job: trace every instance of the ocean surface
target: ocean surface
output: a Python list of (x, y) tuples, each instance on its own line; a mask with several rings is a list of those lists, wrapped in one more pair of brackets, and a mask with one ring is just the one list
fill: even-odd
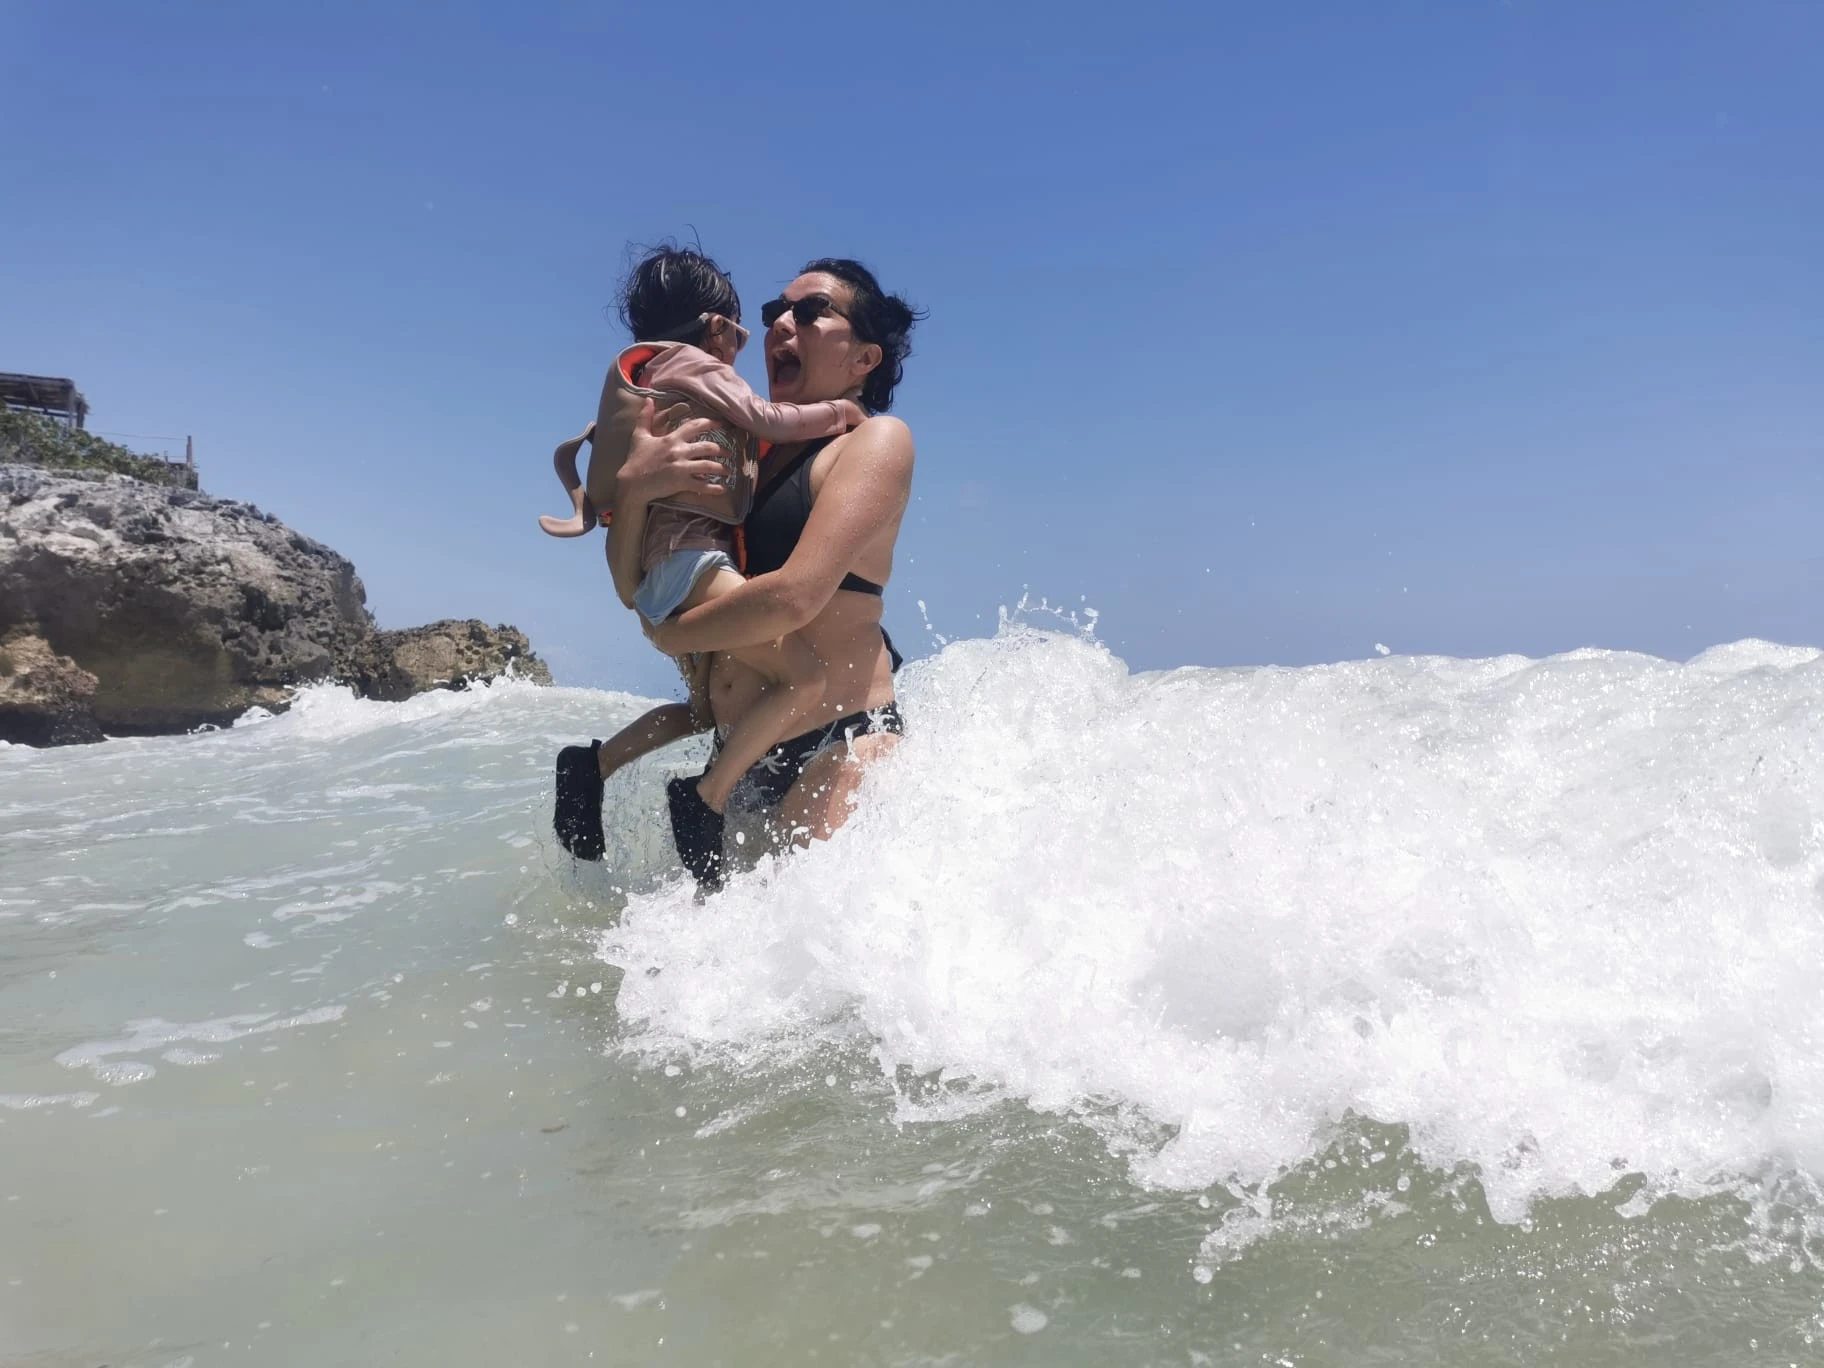
[(868, 779), (854, 821), (826, 846), (757, 863), (704, 903), (679, 881), (660, 814), (662, 779), (702, 754), (679, 748), (610, 782), (607, 865), (575, 868), (549, 838), (549, 768), (559, 745), (608, 732), (650, 704), (621, 694), (507, 684), (383, 705), (313, 688), (288, 712), (208, 734), (51, 751), (0, 748), (0, 1363), (122, 1368), (239, 1364), (1122, 1365), (1820, 1365), (1824, 1358), (1824, 670), (1820, 651), (1742, 641), (1682, 663), (1592, 649), (1544, 660), (1387, 657), (1320, 667), (1133, 672), (1087, 635), (1009, 621), (992, 638), (947, 642), (901, 676), (912, 733)]

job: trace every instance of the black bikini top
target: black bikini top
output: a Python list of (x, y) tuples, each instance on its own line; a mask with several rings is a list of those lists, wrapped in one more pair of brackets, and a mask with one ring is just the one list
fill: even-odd
[[(785, 566), (809, 519), (811, 505), (810, 478), (812, 460), (833, 438), (826, 437), (808, 443), (757, 490), (744, 524), (746, 575), (755, 576), (775, 571)], [(884, 586), (850, 572), (841, 580), (838, 589), (881, 596)]]

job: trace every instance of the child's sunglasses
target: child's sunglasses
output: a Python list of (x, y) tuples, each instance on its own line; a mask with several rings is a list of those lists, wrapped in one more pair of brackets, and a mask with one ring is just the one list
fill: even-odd
[(739, 351), (747, 344), (749, 333), (745, 327), (721, 314), (706, 311), (673, 332), (649, 340), (656, 341), (681, 341), (696, 336), (715, 336), (723, 325), (733, 328), (735, 340), (735, 351)]
[(761, 308), (760, 315), (763, 327), (770, 328), (789, 310), (799, 326), (808, 326), (826, 313), (834, 314), (839, 317), (847, 317), (828, 296), (821, 294), (810, 294), (796, 300), (787, 300), (782, 296), (766, 302)]

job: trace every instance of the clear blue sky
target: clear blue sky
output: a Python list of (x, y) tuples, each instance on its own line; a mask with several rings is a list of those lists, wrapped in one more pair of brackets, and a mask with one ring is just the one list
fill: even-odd
[(614, 600), (598, 548), (543, 538), (534, 518), (563, 508), (548, 449), (587, 418), (619, 333), (605, 312), (631, 241), (691, 232), (732, 272), (751, 313), (811, 255), (858, 255), (928, 311), (898, 404), (918, 443), (914, 498), (887, 602), (890, 625), (915, 653), (930, 648), (915, 601), (950, 636), (984, 631), (1023, 590), (1100, 610), (1102, 636), (1135, 667), (1352, 658), (1373, 651), (1539, 654), (1589, 643), (1682, 655), (1746, 635), (1824, 643), (1824, 5), (1813, 3), (1464, 3), (680, 6), (9, 5), (0, 57), (0, 127), (6, 130), (0, 366), (76, 377), (102, 431), (195, 435), (207, 490), (253, 501), (355, 560), (383, 625), (471, 615), (522, 625), (566, 682), (668, 692), (673, 676)]

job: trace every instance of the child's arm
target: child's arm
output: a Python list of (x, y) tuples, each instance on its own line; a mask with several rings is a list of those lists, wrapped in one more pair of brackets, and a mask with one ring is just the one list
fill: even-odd
[(597, 523), (597, 512), (587, 499), (577, 465), (577, 453), (586, 442), (592, 442), (595, 425), (593, 419), (580, 435), (557, 444), (553, 457), (553, 466), (573, 503), (573, 515), (566, 520), (542, 515), (539, 520), (541, 527), (547, 534), (558, 537), (576, 537), (589, 532)]
[(861, 423), (867, 415), (857, 404), (847, 400), (822, 401), (814, 404), (783, 404), (762, 400), (733, 369), (696, 347), (678, 346), (648, 365), (642, 382), (650, 387), (677, 389), (692, 396), (743, 429), (770, 442), (804, 441), (837, 434)]

